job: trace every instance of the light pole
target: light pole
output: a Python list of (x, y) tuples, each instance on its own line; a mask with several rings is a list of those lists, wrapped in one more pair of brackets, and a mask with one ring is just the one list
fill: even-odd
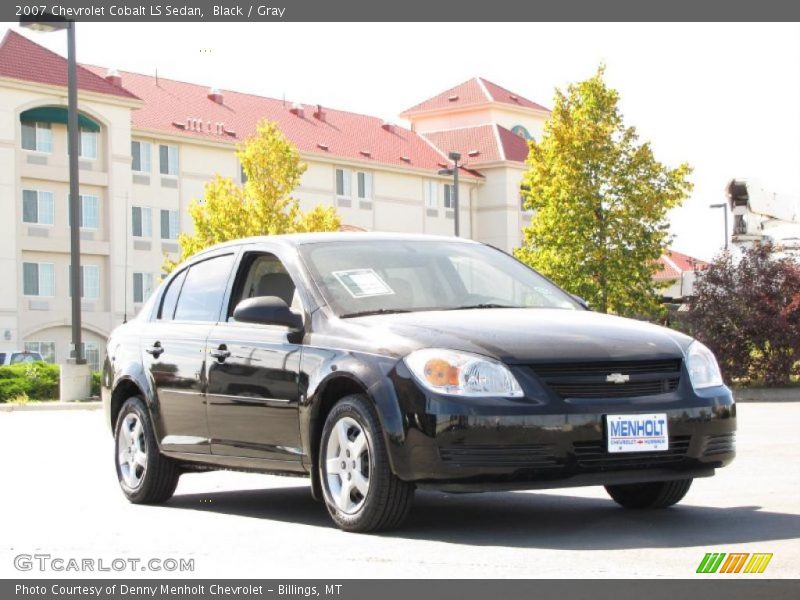
[(48, 32), (66, 29), (68, 44), (67, 60), (68, 64), (68, 124), (69, 180), (70, 198), (69, 202), (70, 224), (70, 280), (72, 292), (71, 299), (71, 308), (72, 342), (74, 349), (74, 364), (85, 364), (81, 341), (81, 283), (80, 260), (80, 206), (79, 183), (79, 137), (77, 95), (77, 75), (75, 29), (75, 22), (47, 13), (35, 17), (27, 17), (19, 22), (21, 26), (35, 31)]
[(714, 204), (710, 204), (709, 208), (715, 209), (718, 208), (722, 208), (724, 215), (724, 249), (728, 251), (728, 207), (727, 203), (716, 203)]
[(448, 155), (449, 159), (453, 161), (453, 168), (439, 170), (438, 175), (452, 175), (454, 179), (452, 200), (453, 198), (454, 218), (454, 233), (456, 237), (460, 236), (459, 194), (459, 161), (461, 158), (461, 154), (457, 152), (451, 151)]

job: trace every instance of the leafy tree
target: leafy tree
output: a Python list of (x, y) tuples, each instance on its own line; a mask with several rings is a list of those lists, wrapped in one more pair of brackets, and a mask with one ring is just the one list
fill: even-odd
[[(236, 152), (248, 181), (241, 187), (230, 178), (217, 175), (205, 187), (203, 201), (193, 200), (188, 209), (195, 228), (192, 234), (183, 233), (178, 237), (182, 252), (179, 262), (207, 247), (222, 242), (249, 236), (316, 231), (338, 231), (341, 222), (335, 207), (319, 205), (306, 212), (301, 210), (297, 199), (291, 196), (308, 166), (301, 162), (297, 148), (284, 137), (275, 123), (264, 120), (259, 123), (256, 131)], [(178, 264), (166, 258), (164, 268), (168, 273)]]
[(763, 244), (746, 251), (737, 262), (730, 253), (722, 253), (697, 279), (687, 319), (693, 334), (707, 345), (715, 352), (724, 375), (729, 379), (761, 381), (769, 385), (787, 384), (793, 373), (798, 373), (800, 362), (800, 265), (788, 258), (776, 258), (771, 245)]
[(566, 93), (556, 89), (554, 108), (541, 140), (531, 142), (522, 188), (527, 209), (535, 211), (531, 224), (525, 228), (523, 245), (515, 251), (517, 257), (546, 275), (571, 292), (585, 298), (595, 310), (628, 315), (652, 315), (661, 311), (652, 277), (657, 269), (656, 262), (669, 243), (667, 212), (682, 203), (693, 187), (687, 178), (692, 169), (685, 163), (672, 170), (656, 160), (649, 143), (640, 143), (635, 128), (625, 126), (619, 107), (619, 94), (604, 83), (604, 68), (602, 64), (592, 78), (568, 87)]

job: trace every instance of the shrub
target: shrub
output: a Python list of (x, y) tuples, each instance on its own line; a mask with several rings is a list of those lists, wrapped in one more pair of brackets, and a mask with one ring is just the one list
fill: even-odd
[(97, 371), (93, 371), (91, 375), (91, 383), (90, 396), (100, 396), (101, 380), (101, 372)]
[(59, 389), (59, 378), (60, 370), (58, 366), (44, 362), (31, 363), (5, 366), (0, 367), (0, 402), (7, 402), (13, 398), (23, 395), (39, 400), (58, 399)]
[(768, 385), (786, 385), (797, 372), (800, 362), (800, 265), (788, 258), (776, 258), (769, 243), (745, 251), (738, 263), (729, 252), (722, 254), (698, 277), (688, 319), (693, 335), (709, 346), (716, 354), (725, 379), (746, 382), (758, 381)]

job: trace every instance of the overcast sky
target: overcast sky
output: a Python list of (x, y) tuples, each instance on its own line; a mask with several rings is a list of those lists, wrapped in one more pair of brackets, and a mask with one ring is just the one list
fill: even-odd
[[(652, 141), (658, 159), (672, 166), (686, 160), (695, 168), (693, 197), (670, 215), (676, 250), (710, 259), (723, 243), (722, 213), (708, 209), (708, 204), (724, 201), (724, 184), (733, 177), (758, 177), (768, 189), (800, 196), (800, 25), (794, 24), (374, 24), (251, 24), (98, 24), (78, 24), (78, 61), (161, 76), (305, 103), (316, 103), (395, 120), (403, 109), (477, 74), (546, 106), (552, 106), (553, 89), (590, 76), (601, 61), (607, 64), (607, 82), (620, 91), (626, 123), (637, 126), (642, 138)], [(27, 36), (65, 55), (65, 35), (24, 32)]]

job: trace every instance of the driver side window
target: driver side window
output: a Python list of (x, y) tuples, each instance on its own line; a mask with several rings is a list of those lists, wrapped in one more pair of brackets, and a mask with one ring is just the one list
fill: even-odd
[(237, 283), (228, 312), (228, 321), (232, 320), (232, 314), (237, 304), (243, 300), (255, 297), (268, 296), (275, 296), (282, 299), (293, 311), (301, 312), (301, 306), (298, 294), (293, 281), (282, 263), (275, 255), (260, 253), (249, 253), (244, 256), (241, 264)]

